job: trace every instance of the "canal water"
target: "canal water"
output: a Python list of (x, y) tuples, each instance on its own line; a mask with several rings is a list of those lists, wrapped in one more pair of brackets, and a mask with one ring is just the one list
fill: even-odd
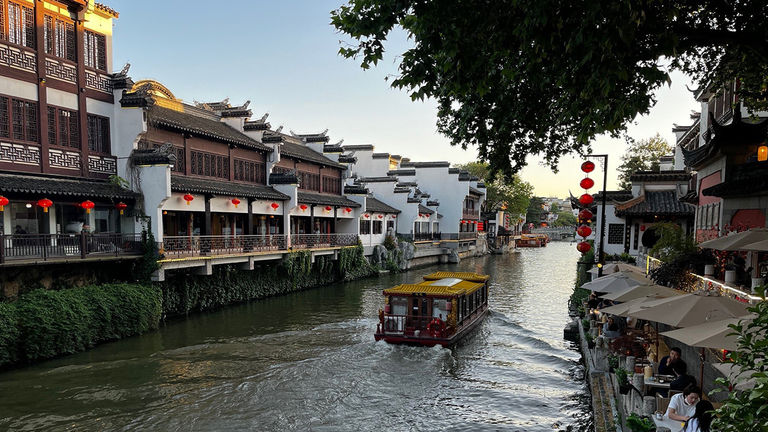
[[(547, 248), (522, 250), (518, 253), (463, 260), (460, 264), (435, 266), (406, 273), (332, 286), (233, 307), (168, 323), (154, 333), (99, 346), (91, 351), (0, 374), (0, 430), (295, 431), (484, 431), (580, 431), (589, 429), (589, 400), (578, 355), (563, 339), (563, 328), (567, 320), (567, 300), (572, 290), (578, 252), (572, 244), (552, 242)], [(419, 281), (422, 274), (437, 270), (473, 271), (492, 275), (490, 315), (470, 337), (451, 349), (393, 346), (373, 340), (383, 289), (399, 283)]]

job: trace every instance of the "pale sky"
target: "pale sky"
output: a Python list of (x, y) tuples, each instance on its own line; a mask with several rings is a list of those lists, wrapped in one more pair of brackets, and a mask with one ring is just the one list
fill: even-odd
[[(249, 99), (255, 118), (268, 112), (271, 125), (300, 133), (319, 132), (328, 128), (332, 143), (343, 139), (345, 144), (375, 144), (376, 151), (402, 155), (415, 161), (446, 160), (455, 164), (477, 160), (475, 149), (465, 150), (448, 145), (449, 140), (436, 132), (436, 104), (432, 101), (412, 102), (406, 92), (392, 89), (385, 78), (396, 73), (396, 56), (409, 46), (402, 32), (393, 36), (387, 46), (389, 54), (378, 67), (364, 72), (355, 61), (342, 58), (337, 53), (343, 38), (330, 24), (330, 11), (344, 3), (340, 0), (289, 0), (283, 1), (229, 0), (224, 7), (211, 7), (211, 2), (128, 0), (103, 0), (121, 14), (114, 27), (114, 69), (119, 70), (126, 63), (131, 63), (130, 75), (134, 80), (155, 79), (169, 88), (175, 96), (187, 102), (228, 100), (238, 105)], [(659, 91), (657, 105), (649, 115), (638, 119), (629, 129), (632, 137), (642, 139), (661, 133), (670, 143), (674, 143), (673, 124), (686, 125), (691, 124), (690, 111), (699, 108), (685, 86), (687, 80), (681, 75), (673, 75), (673, 85)], [(534, 185), (536, 195), (566, 197), (569, 189), (576, 195), (581, 193), (578, 184), (583, 175), (579, 170), (581, 161), (567, 156), (562, 158), (559, 173), (555, 174), (532, 158), (521, 177)], [(609, 153), (609, 190), (616, 187), (616, 167), (625, 149), (624, 141), (599, 138), (593, 147), (594, 153)], [(595, 189), (602, 187), (601, 175)]]

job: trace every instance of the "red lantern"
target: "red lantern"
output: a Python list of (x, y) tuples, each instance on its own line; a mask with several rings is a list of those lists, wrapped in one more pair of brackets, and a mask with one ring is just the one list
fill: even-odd
[(391, 217), (392, 219), (396, 219), (397, 215), (392, 215)]
[(590, 172), (594, 171), (595, 167), (594, 163), (590, 161), (585, 161), (587, 162), (582, 163), (581, 168), (582, 171), (586, 173), (590, 173)]
[(591, 245), (587, 242), (581, 242), (577, 244), (577, 250), (583, 254), (588, 252), (591, 248)]
[(365, 214), (364, 215), (365, 218), (369, 218), (371, 216), (367, 213)]
[(46, 198), (37, 201), (37, 205), (42, 208), (45, 213), (49, 212), (48, 211), (48, 208), (52, 206), (52, 201)]
[(302, 204), (298, 207), (303, 211), (305, 211), (307, 209), (307, 205), (303, 204)]
[(237, 198), (233, 198), (231, 201), (233, 205), (237, 208), (241, 201)]
[(640, 230), (641, 232), (646, 230), (646, 226), (645, 225), (641, 225), (640, 228)]
[(379, 214), (378, 217), (380, 219), (384, 218), (383, 217), (383, 215)]
[(589, 189), (593, 187), (594, 185), (594, 180), (591, 180), (593, 179), (587, 177), (581, 180), (580, 185), (583, 189)]
[(92, 201), (88, 200), (86, 200), (80, 204), (81, 207), (85, 209), (87, 214), (89, 214), (94, 207), (95, 205)]
[(332, 209), (332, 207), (330, 206), (326, 206), (325, 209), (325, 211), (331, 211)]
[(191, 205), (191, 203), (194, 199), (194, 196), (190, 194), (185, 194), (183, 197), (184, 200), (186, 201), (187, 205)]
[(582, 225), (577, 228), (577, 234), (582, 237), (587, 237), (592, 234), (592, 229), (588, 226), (586, 225)]
[(582, 222), (590, 220), (593, 218), (593, 214), (590, 210), (586, 209), (582, 209), (578, 214), (578, 218), (583, 221)]
[(275, 202), (273, 202), (272, 204), (271, 202), (271, 207), (273, 210), (277, 210), (279, 208), (279, 204)]
[(119, 214), (122, 215), (124, 214), (124, 210), (127, 208), (127, 204), (123, 203), (124, 202), (120, 202), (115, 205), (115, 208), (119, 210)]
[(589, 194), (585, 193), (579, 197), (579, 201), (582, 205), (587, 206), (593, 203), (594, 202), (594, 198)]
[(4, 196), (0, 196), (0, 212), (4, 211), (4, 206), (9, 204), (9, 200), (5, 197)]
[(352, 209), (348, 207), (344, 209), (345, 211), (345, 212), (349, 213), (353, 210)]

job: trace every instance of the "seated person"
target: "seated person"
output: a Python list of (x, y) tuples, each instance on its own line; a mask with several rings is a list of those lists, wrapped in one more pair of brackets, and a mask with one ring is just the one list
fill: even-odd
[(710, 432), (710, 427), (712, 420), (712, 412), (714, 408), (710, 401), (702, 400), (696, 404), (695, 414), (690, 419), (686, 421), (684, 426), (681, 432)]
[(696, 406), (700, 399), (701, 393), (701, 389), (695, 386), (689, 386), (681, 393), (679, 393), (671, 397), (666, 414), (669, 419), (680, 421), (686, 421), (695, 415), (696, 410)]
[(621, 336), (620, 329), (618, 325), (615, 321), (613, 316), (609, 316), (606, 323), (603, 326), (603, 335), (607, 338), (616, 338)]
[(681, 349), (675, 347), (670, 350), (669, 355), (662, 358), (658, 367), (658, 374), (663, 375), (681, 376), (686, 374), (687, 369), (687, 365), (681, 358)]
[(615, 303), (611, 300), (607, 299), (603, 299), (600, 304), (599, 307), (602, 308), (600, 309), (605, 308), (615, 305)]

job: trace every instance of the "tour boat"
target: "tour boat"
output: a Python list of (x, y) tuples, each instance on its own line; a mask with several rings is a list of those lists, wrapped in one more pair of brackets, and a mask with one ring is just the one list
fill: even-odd
[(423, 281), (417, 284), (403, 284), (384, 290), (385, 302), (384, 310), (379, 310), (379, 322), (374, 336), (376, 341), (383, 340), (389, 343), (429, 346), (448, 346), (456, 342), (467, 334), (481, 322), (488, 310), (489, 276), (468, 272), (437, 272), (423, 276)]
[(515, 247), (545, 247), (549, 241), (549, 237), (545, 234), (524, 234), (519, 237), (515, 239)]

